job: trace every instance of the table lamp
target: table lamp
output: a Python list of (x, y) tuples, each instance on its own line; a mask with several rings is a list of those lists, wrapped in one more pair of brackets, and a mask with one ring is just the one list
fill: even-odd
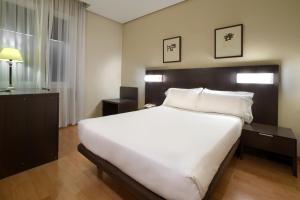
[(9, 65), (9, 86), (6, 91), (10, 91), (14, 89), (14, 88), (12, 84), (12, 68), (13, 62), (23, 62), (23, 59), (21, 54), (19, 50), (14, 48), (2, 48), (2, 50), (0, 52), (0, 60), (8, 61)]

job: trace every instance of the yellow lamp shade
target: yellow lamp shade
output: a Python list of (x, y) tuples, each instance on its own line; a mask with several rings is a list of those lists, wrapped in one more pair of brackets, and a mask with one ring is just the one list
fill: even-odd
[(19, 50), (14, 48), (2, 48), (0, 52), (0, 60), (10, 61), (19, 62), (23, 62), (23, 59), (21, 54)]

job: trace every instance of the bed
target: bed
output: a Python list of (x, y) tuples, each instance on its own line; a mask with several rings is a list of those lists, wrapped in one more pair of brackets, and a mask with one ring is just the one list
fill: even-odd
[[(116, 115), (84, 120), (79, 123), (79, 129), (80, 143), (78, 149), (81, 153), (98, 167), (99, 171), (103, 170), (113, 178), (124, 184), (140, 199), (196, 199), (209, 199), (219, 179), (238, 148), (244, 121), (238, 117), (229, 115), (199, 112), (162, 105), (154, 108)], [(202, 69), (168, 70), (149, 70), (145, 74), (162, 74), (166, 77), (166, 81), (162, 83), (146, 83), (146, 103), (154, 102), (158, 105), (162, 104), (166, 89), (173, 87), (193, 88), (200, 85), (211, 86), (215, 89), (253, 91), (255, 95), (253, 108), (254, 122), (277, 124), (278, 90), (278, 66), (249, 66), (247, 67), (239, 67)], [(271, 72), (275, 74), (276, 80), (275, 85), (237, 85), (231, 81), (238, 71), (253, 72)], [(266, 97), (277, 97), (270, 98), (268, 104), (264, 102)], [(189, 77), (188, 81), (181, 77)]]
[(204, 198), (210, 184), (224, 159), (234, 145), (240, 138), (243, 121), (237, 117), (218, 114), (203, 113), (168, 107), (166, 106), (159, 106), (155, 108), (105, 117), (84, 120), (79, 123), (79, 132), (81, 144), (88, 149), (94, 154), (109, 162), (118, 168), (123, 172), (150, 190), (162, 197), (168, 199), (187, 199), (196, 200)]

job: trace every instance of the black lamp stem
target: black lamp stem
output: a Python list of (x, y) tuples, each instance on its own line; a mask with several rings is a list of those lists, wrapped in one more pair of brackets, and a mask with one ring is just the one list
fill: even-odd
[(12, 61), (9, 61), (9, 87), (13, 87), (12, 82)]

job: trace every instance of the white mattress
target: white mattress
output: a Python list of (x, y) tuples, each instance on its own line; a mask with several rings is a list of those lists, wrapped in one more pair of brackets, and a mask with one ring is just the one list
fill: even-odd
[(234, 144), (240, 136), (243, 123), (241, 119), (236, 117), (217, 114), (202, 113), (184, 110), (163, 106), (159, 106), (154, 108), (133, 112), (110, 116), (84, 120), (79, 122), (79, 134), (81, 143), (87, 148), (95, 154), (108, 161), (120, 169), (125, 173), (155, 193), (167, 199), (199, 200), (204, 197), (209, 185), (222, 162)]

